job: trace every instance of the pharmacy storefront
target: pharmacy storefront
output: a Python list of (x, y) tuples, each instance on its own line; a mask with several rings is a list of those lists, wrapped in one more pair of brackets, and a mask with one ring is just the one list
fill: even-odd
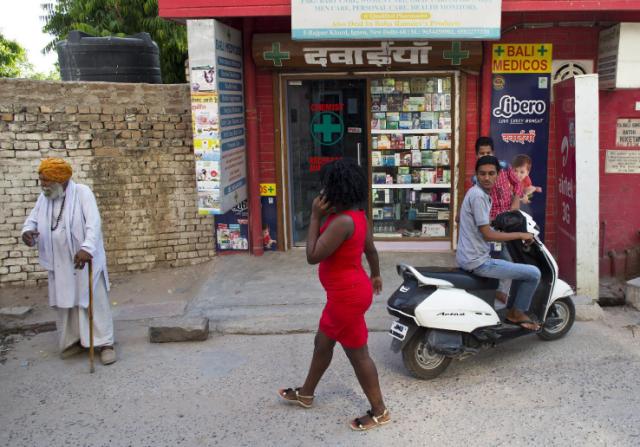
[(481, 43), (455, 41), (427, 42), (355, 41), (341, 42), (295, 42), (286, 34), (256, 34), (253, 38), (253, 58), (257, 67), (271, 71), (276, 80), (274, 94), (281, 132), (275, 156), (282, 160), (281, 187), (285, 193), (284, 220), (289, 231), (287, 236), (293, 246), (305, 243), (312, 199), (318, 193), (319, 171), (323, 165), (338, 158), (347, 157), (354, 159), (369, 173), (370, 189), (368, 208), (375, 239), (380, 242), (404, 243), (402, 248), (426, 248), (427, 244), (449, 250), (453, 234), (454, 208), (459, 190), (462, 132), (459, 115), (465, 111), (466, 98), (460, 88), (465, 70), (479, 71), (482, 59)]

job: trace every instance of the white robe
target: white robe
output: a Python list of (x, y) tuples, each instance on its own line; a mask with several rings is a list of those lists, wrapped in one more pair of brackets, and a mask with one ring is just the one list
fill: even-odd
[(81, 270), (75, 270), (73, 260), (76, 253), (81, 249), (92, 255), (94, 295), (102, 272), (104, 278), (106, 290), (110, 290), (106, 263), (106, 259), (101, 230), (101, 221), (96, 201), (92, 191), (85, 185), (77, 184), (70, 180), (65, 191), (66, 198), (64, 211), (56, 233), (55, 242), (52, 234), (51, 227), (58, 215), (62, 199), (50, 200), (43, 193), (39, 196), (35, 206), (24, 224), (22, 231), (39, 231), (38, 244), (40, 265), (49, 272), (49, 280), (55, 282), (49, 288), (49, 305), (60, 308), (88, 307), (89, 298), (87, 265)]
[(95, 198), (91, 190), (86, 186), (70, 181), (64, 193), (65, 198), (64, 209), (56, 230), (51, 230), (59, 215), (63, 200), (61, 196), (52, 201), (41, 194), (25, 223), (22, 232), (30, 230), (39, 232), (38, 244), (40, 263), (48, 272), (49, 288), (49, 304), (58, 308), (59, 347), (61, 351), (78, 342), (85, 347), (89, 347), (89, 321), (87, 309), (89, 300), (88, 275), (88, 265), (81, 270), (74, 269), (74, 255), (81, 249), (92, 255), (93, 274), (94, 310), (94, 346), (110, 346), (114, 344), (112, 316), (108, 296), (108, 282), (105, 253), (102, 238), (100, 217)]

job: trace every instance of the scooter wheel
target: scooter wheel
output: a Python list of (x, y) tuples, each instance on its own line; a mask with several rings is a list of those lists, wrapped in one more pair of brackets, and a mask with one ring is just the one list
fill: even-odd
[(427, 332), (423, 331), (414, 336), (405, 346), (402, 351), (403, 362), (408, 371), (417, 378), (427, 380), (436, 378), (448, 367), (452, 359), (441, 354), (430, 352), (426, 342), (427, 338)]
[(575, 320), (575, 307), (570, 297), (565, 297), (559, 299), (554, 302), (549, 310), (547, 318), (551, 317), (561, 319), (561, 322), (551, 327), (543, 327), (541, 331), (537, 334), (540, 339), (547, 341), (552, 341), (563, 337), (571, 328)]

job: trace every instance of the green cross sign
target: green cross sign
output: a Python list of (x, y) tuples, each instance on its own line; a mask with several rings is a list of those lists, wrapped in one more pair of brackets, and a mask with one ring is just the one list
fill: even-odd
[(544, 57), (545, 53), (548, 51), (545, 47), (541, 45), (539, 49), (537, 50), (540, 55), (540, 56)]
[(500, 57), (505, 50), (504, 50), (502, 46), (497, 46), (494, 50), (498, 57)]
[(270, 51), (263, 52), (263, 57), (265, 61), (272, 61), (275, 67), (283, 67), (282, 60), (290, 60), (290, 52), (286, 51), (280, 51), (280, 43), (275, 41), (272, 45), (272, 50)]
[(461, 65), (461, 61), (468, 58), (470, 53), (468, 50), (461, 50), (461, 42), (451, 42), (451, 50), (443, 51), (443, 59), (451, 60), (451, 65)]
[[(316, 142), (322, 145), (332, 145), (338, 143), (342, 138), (344, 134), (344, 126), (341, 116), (334, 112), (322, 112), (313, 116), (311, 122), (311, 136)], [(338, 134), (338, 136), (334, 138), (334, 134)], [(333, 122), (336, 120), (338, 121), (337, 123)], [(319, 139), (319, 133), (321, 137)]]

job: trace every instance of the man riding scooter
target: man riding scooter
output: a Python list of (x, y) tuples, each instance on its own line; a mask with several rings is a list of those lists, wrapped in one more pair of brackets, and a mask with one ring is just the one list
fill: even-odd
[(534, 265), (509, 262), (504, 260), (490, 258), (490, 242), (504, 242), (518, 240), (528, 243), (533, 240), (533, 234), (524, 232), (503, 233), (493, 230), (490, 225), (491, 198), (490, 194), (501, 168), (498, 159), (493, 156), (483, 156), (476, 162), (476, 174), (478, 183), (467, 192), (463, 201), (460, 212), (459, 238), (456, 259), (461, 268), (478, 276), (499, 279), (510, 279), (515, 281), (512, 290), (516, 297), (508, 302), (507, 322), (532, 331), (540, 331), (540, 324), (527, 315), (530, 306), (541, 276), (540, 270)]

